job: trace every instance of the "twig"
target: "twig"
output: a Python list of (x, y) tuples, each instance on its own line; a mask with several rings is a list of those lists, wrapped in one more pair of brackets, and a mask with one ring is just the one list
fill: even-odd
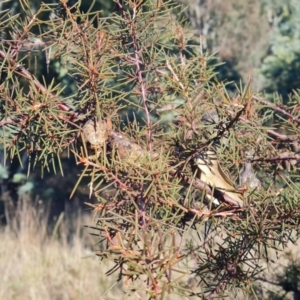
[(281, 134), (273, 130), (267, 130), (267, 133), (272, 136), (282, 141), (291, 142), (293, 142), (299, 140), (299, 137), (291, 137), (287, 135)]
[[(295, 136), (296, 137), (291, 137), (287, 135), (281, 134), (273, 130), (269, 129), (265, 131), (270, 135), (282, 141), (291, 142), (293, 142), (299, 140), (299, 138)], [(242, 116), (239, 116), (239, 120), (243, 122), (250, 123), (250, 121)]]
[(142, 49), (139, 49), (138, 45), (137, 36), (137, 35), (134, 28), (136, 15), (135, 15), (139, 8), (140, 4), (136, 3), (134, 3), (135, 7), (133, 8), (134, 14), (131, 20), (130, 21), (125, 11), (121, 1), (117, 0), (116, 2), (119, 8), (122, 13), (123, 18), (129, 22), (131, 23), (132, 29), (133, 35), (132, 33), (134, 52), (134, 58), (132, 58), (133, 63), (135, 64), (137, 73), (138, 81), (139, 85), (140, 85), (143, 108), (145, 113), (147, 126), (147, 144), (148, 150), (152, 151), (152, 130), (150, 113), (148, 107), (148, 102), (146, 94), (146, 89), (142, 74), (143, 74), (143, 72), (140, 66), (142, 62), (139, 58), (139, 55)]
[(279, 161), (283, 161), (294, 160), (298, 161), (300, 160), (300, 156), (295, 156), (293, 157), (282, 157), (266, 158), (262, 158), (250, 160), (253, 162), (262, 161), (268, 162)]
[(289, 118), (299, 124), (300, 124), (300, 119), (297, 118), (291, 114), (280, 108), (261, 98), (256, 96), (252, 96), (252, 99), (263, 104), (272, 109), (279, 112), (285, 116)]
[(18, 74), (22, 76), (28, 81), (33, 83), (38, 92), (42, 93), (40, 94), (49, 95), (51, 99), (52, 98), (58, 99), (59, 101), (56, 105), (61, 111), (70, 112), (71, 112), (69, 119), (72, 120), (76, 117), (78, 117), (78, 114), (69, 106), (65, 103), (61, 102), (61, 99), (56, 95), (52, 93), (50, 93), (48, 89), (43, 85), (27, 70), (21, 65), (17, 63), (12, 59), (7, 56), (4, 52), (0, 50), (0, 57), (4, 60), (6, 60), (11, 68)]
[[(79, 158), (79, 162), (76, 164), (84, 164), (84, 166), (91, 166), (102, 171), (110, 176), (114, 179), (114, 183), (116, 183), (120, 185), (121, 189), (129, 191), (132, 189), (128, 187), (127, 188), (126, 184), (121, 181), (116, 175), (109, 171), (108, 170), (107, 168), (96, 163), (92, 162), (87, 158), (84, 158), (77, 155)], [(73, 152), (74, 154), (76, 153), (74, 152)]]

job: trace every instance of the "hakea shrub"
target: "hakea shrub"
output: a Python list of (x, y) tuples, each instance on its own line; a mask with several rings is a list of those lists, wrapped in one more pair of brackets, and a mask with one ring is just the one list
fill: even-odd
[[(280, 103), (271, 103), (251, 91), (251, 80), (234, 95), (227, 93), (225, 85), (216, 81), (212, 57), (202, 46), (200, 37), (173, 15), (174, 6), (162, 1), (115, 1), (115, 11), (103, 18), (100, 12), (81, 13), (77, 4), (69, 8), (67, 1), (61, 0), (58, 5), (42, 4), (39, 10), (33, 12), (28, 2), (24, 2), (24, 16), (21, 21), (9, 11), (0, 12), (0, 26), (5, 35), (0, 52), (1, 64), (1, 105), (0, 118), (2, 143), (7, 160), (26, 152), (30, 160), (29, 169), (35, 166), (48, 169), (64, 169), (59, 158), (67, 151), (83, 166), (73, 191), (77, 190), (83, 177), (89, 178), (89, 191), (98, 201), (90, 204), (98, 215), (93, 228), (101, 243), (95, 252), (104, 262), (109, 261), (114, 265), (107, 275), (117, 272), (127, 295), (146, 295), (151, 298), (163, 299), (167, 294), (196, 295), (204, 299), (225, 296), (231, 291), (243, 290), (252, 294), (252, 283), (262, 270), (261, 262), (268, 259), (269, 249), (282, 249), (299, 235), (299, 152), (300, 96), (294, 93), (288, 108)], [(35, 76), (35, 67), (29, 62), (43, 58), (45, 53), (44, 65), (54, 74), (57, 66), (66, 73), (59, 84), (57, 76), (51, 81)]]

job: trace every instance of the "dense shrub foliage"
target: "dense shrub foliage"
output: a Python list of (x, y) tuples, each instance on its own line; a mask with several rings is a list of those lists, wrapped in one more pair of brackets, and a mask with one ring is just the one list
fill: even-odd
[[(1, 108), (0, 112), (1, 140), (7, 160), (28, 155), (28, 172), (35, 167), (64, 172), (61, 157), (67, 152), (82, 168), (72, 194), (77, 190), (82, 179), (89, 179), (89, 194), (96, 197), (97, 204), (89, 203), (97, 213), (94, 229), (101, 243), (96, 253), (103, 261), (113, 262), (114, 266), (106, 275), (118, 272), (120, 280), (124, 280), (124, 292), (128, 296), (136, 293), (159, 299), (168, 294), (195, 295), (208, 299), (227, 295), (231, 291), (243, 290), (253, 294), (252, 283), (262, 270), (261, 262), (268, 259), (269, 249), (283, 249), (299, 233), (299, 152), (300, 96), (295, 92), (289, 107), (273, 104), (253, 93), (251, 89), (251, 80), (234, 95), (228, 94), (225, 86), (215, 78), (214, 57), (208, 53), (198, 35), (176, 19), (173, 13), (177, 8), (161, 1), (116, 1), (114, 12), (105, 17), (99, 11), (82, 13), (77, 4), (71, 7), (63, 0), (59, 5), (45, 4), (33, 11), (27, 1), (22, 2), (22, 14), (17, 16), (6, 10), (0, 12), (1, 29), (5, 34), (0, 52), (1, 64)], [(62, 72), (67, 73), (69, 86), (49, 80), (39, 80), (35, 62), (44, 57), (48, 76)]]

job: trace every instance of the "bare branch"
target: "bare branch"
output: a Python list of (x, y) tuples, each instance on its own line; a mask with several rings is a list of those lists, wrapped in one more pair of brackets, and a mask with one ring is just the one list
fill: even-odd
[(279, 112), (293, 121), (299, 124), (300, 124), (300, 119), (297, 118), (293, 115), (278, 107), (265, 100), (261, 98), (256, 96), (252, 96), (252, 99), (263, 104), (268, 107), (274, 110)]

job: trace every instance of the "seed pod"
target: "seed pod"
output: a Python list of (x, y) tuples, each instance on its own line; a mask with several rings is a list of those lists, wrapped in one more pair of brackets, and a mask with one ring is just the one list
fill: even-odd
[[(142, 147), (129, 139), (123, 135), (115, 132), (111, 134), (111, 136), (109, 142), (111, 146), (116, 148), (118, 153), (120, 157), (121, 158), (132, 163), (136, 163), (138, 159), (139, 159), (144, 156), (149, 152)], [(156, 159), (160, 156), (155, 152), (151, 152), (150, 154), (152, 159)]]
[(112, 124), (110, 119), (108, 119), (101, 122), (92, 120), (88, 120), (83, 127), (83, 131), (85, 139), (90, 143), (93, 148), (96, 148), (104, 146), (110, 135), (112, 130)]

